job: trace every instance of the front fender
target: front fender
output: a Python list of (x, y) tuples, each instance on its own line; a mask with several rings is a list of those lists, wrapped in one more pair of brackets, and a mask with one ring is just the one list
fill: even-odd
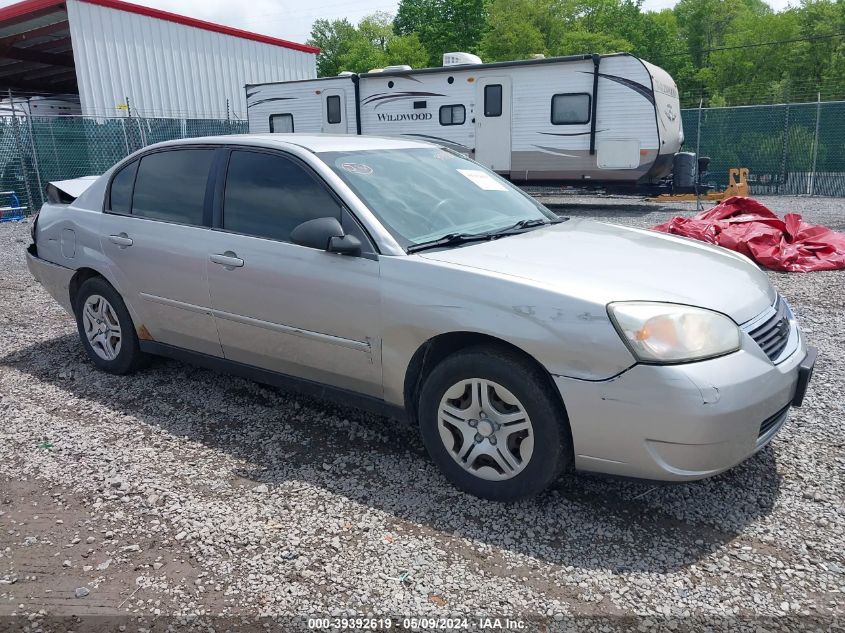
[(382, 352), (385, 400), (393, 404), (404, 405), (404, 380), (409, 364), (415, 353), (425, 342), (438, 335), (455, 332), (473, 332), (504, 340), (535, 358), (549, 373), (587, 380), (603, 380), (618, 374), (634, 364), (635, 360), (618, 335), (608, 317), (605, 306), (552, 291), (533, 282), (452, 264), (412, 257), (382, 257), (381, 261), (382, 289)]

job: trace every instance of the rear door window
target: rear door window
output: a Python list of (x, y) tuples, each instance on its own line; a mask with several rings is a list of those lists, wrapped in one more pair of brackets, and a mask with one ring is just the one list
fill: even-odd
[(334, 217), (341, 220), (341, 206), (321, 182), (299, 163), (287, 157), (260, 152), (242, 151), (233, 151), (228, 166), (224, 198), (222, 229), (248, 235), (288, 242), (290, 233), (298, 225), (308, 220), (323, 217)]
[(213, 149), (185, 149), (162, 151), (147, 155), (141, 159), (135, 183), (132, 201), (132, 215), (183, 224), (204, 225), (204, 204), (209, 174), (214, 154)]
[(132, 192), (138, 165), (138, 161), (134, 161), (121, 169), (114, 177), (111, 183), (110, 194), (109, 208), (112, 212), (122, 214), (127, 214), (131, 213)]

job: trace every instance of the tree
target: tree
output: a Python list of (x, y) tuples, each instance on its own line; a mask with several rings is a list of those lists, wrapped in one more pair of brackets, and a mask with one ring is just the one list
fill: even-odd
[(332, 20), (318, 19), (313, 23), (310, 37), (307, 42), (310, 45), (318, 47), (322, 50), (317, 58), (317, 68), (318, 76), (336, 76), (342, 69), (340, 62), (340, 58), (348, 53), (350, 47), (356, 36), (356, 29), (346, 18), (338, 20)]
[[(754, 46), (765, 42), (793, 40), (800, 37), (800, 26), (795, 11), (790, 10), (779, 13), (770, 12), (760, 15), (747, 13), (737, 16), (723, 40), (723, 50), (712, 51), (709, 56), (708, 67), (713, 71), (708, 86), (711, 97), (718, 95), (724, 96), (724, 103), (734, 105), (782, 99), (783, 82), (789, 75), (793, 60), (794, 48), (789, 44), (777, 46)], [(737, 81), (742, 76), (746, 81)]]
[(406, 64), (416, 68), (425, 67), (428, 62), (429, 56), (416, 33), (412, 33), (408, 35), (397, 35), (392, 37), (387, 44), (387, 62), (391, 65), (401, 65)]
[(391, 15), (380, 12), (364, 17), (349, 33), (335, 64), (338, 69), (334, 74), (342, 70), (357, 72), (363, 72), (393, 64), (406, 64), (416, 67), (424, 66), (429, 56), (416, 34), (395, 35)]
[(519, 7), (530, 4), (530, 0), (518, 0), (512, 3), (507, 0), (494, 0), (491, 7), (487, 30), (483, 36), (480, 45), (480, 51), (483, 59), (487, 61), (498, 61), (528, 58), (531, 54), (543, 54), (547, 51), (544, 35), (528, 14), (519, 11)]
[(382, 51), (386, 51), (388, 42), (394, 34), (393, 22), (391, 14), (383, 12), (377, 12), (361, 19), (357, 26), (357, 34), (376, 48)]
[(596, 33), (584, 30), (573, 30), (564, 35), (551, 51), (555, 56), (594, 53), (603, 54), (617, 52), (630, 52), (634, 47), (631, 43), (621, 37), (609, 34)]
[(561, 55), (631, 51), (636, 47), (628, 33), (639, 34), (638, 22), (642, 15), (638, 3), (631, 0), (493, 0), (489, 9), (488, 28), (483, 37), (481, 48), (484, 58), (492, 60), (521, 59), (539, 53), (555, 55)]
[(322, 48), (317, 65), (320, 76), (335, 75), (342, 70), (363, 71), (394, 64), (440, 66), (442, 53), (457, 50), (479, 53), (485, 61), (524, 59), (536, 54), (561, 55), (628, 51), (665, 69), (677, 82), (683, 105), (696, 104), (701, 96), (707, 103), (728, 105), (814, 99), (818, 91), (827, 100), (845, 98), (845, 0), (798, 0), (799, 4), (775, 13), (763, 0), (680, 0), (672, 10), (642, 11), (642, 0), (401, 0), (395, 20), (383, 12), (368, 16), (354, 26), (346, 20), (316, 20), (308, 42)]
[(800, 34), (806, 41), (798, 43), (793, 47), (793, 61), (790, 75), (794, 82), (803, 84), (806, 88), (803, 93), (811, 93), (827, 88), (832, 84), (838, 88), (840, 96), (845, 78), (841, 71), (845, 68), (845, 38), (836, 35), (845, 32), (845, 1), (834, 2), (830, 0), (802, 0), (800, 9), (797, 16)]
[(553, 30), (551, 24), (556, 24), (560, 21), (551, 11), (552, 3), (547, 0), (493, 0), (489, 8), (487, 29), (481, 39), (480, 50), (482, 58), (486, 61), (499, 61), (525, 59), (534, 54), (546, 54), (551, 44), (549, 34)]
[(367, 72), (373, 69), (380, 68), (386, 65), (386, 54), (384, 50), (375, 46), (364, 37), (356, 37), (351, 42), (348, 50), (340, 59), (341, 66), (344, 71), (361, 72)]
[(485, 0), (400, 0), (397, 14), (393, 24), (397, 34), (402, 35), (416, 34), (422, 45), (428, 52), (428, 64), (432, 66), (440, 66), (443, 53), (455, 51), (477, 52), (480, 40), (486, 24)]
[(658, 12), (646, 11), (638, 15), (633, 28), (626, 29), (625, 38), (633, 44), (632, 53), (657, 65), (664, 69), (681, 85), (686, 85), (693, 72), (693, 63), (684, 39), (680, 32), (676, 16), (670, 8)]
[(630, 35), (636, 32), (640, 24), (641, 10), (639, 0), (577, 0), (566, 7), (565, 16), (568, 22), (577, 24), (579, 28), (585, 31), (597, 34), (610, 34), (630, 40)]

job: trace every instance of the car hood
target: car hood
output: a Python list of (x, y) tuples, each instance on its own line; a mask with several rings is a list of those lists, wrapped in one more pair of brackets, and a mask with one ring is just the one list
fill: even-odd
[(628, 300), (662, 301), (703, 307), (727, 314), (740, 324), (758, 315), (774, 302), (775, 292), (765, 274), (747, 258), (723, 248), (662, 233), (578, 219), (573, 219), (560, 224), (486, 242), (474, 243), (460, 247), (420, 253), (426, 259), (522, 279), (562, 293), (602, 304)]

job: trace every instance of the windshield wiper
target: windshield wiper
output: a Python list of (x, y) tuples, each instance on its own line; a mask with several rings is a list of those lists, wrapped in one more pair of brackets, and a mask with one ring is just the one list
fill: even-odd
[(492, 240), (501, 237), (518, 233), (530, 228), (561, 223), (566, 219), (562, 218), (552, 219), (534, 218), (521, 220), (513, 225), (494, 231), (471, 234), (465, 233), (450, 233), (437, 239), (409, 246), (406, 251), (411, 253), (433, 248), (458, 245), (470, 242)]
[(491, 239), (493, 234), (489, 233), (467, 234), (469, 233), (450, 233), (439, 238), (409, 246), (406, 250), (409, 253), (445, 246), (452, 246), (470, 242), (487, 240)]
[(491, 235), (499, 236), (508, 235), (520, 232), (526, 229), (533, 228), (541, 226), (558, 224), (565, 220), (562, 218), (551, 219), (547, 218), (535, 218), (531, 219), (523, 219), (508, 227), (496, 231)]

